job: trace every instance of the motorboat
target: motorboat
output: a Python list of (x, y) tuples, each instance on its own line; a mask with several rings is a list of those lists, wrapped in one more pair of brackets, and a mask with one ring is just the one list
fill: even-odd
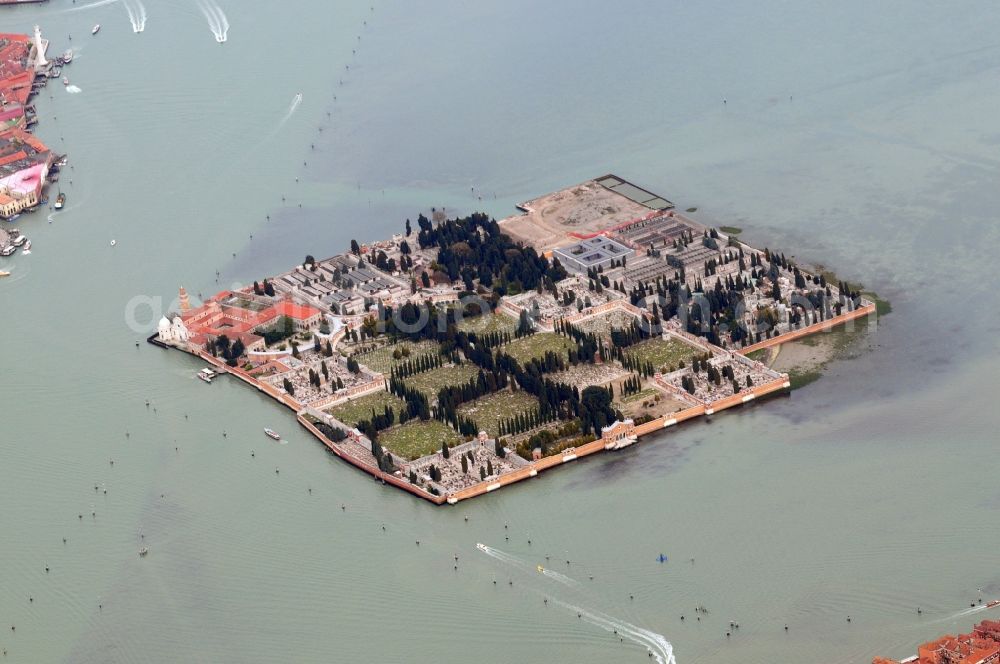
[(476, 544), (477, 549), (478, 549), (484, 552), (488, 552), (488, 548), (485, 544), (479, 543)]
[(22, 253), (26, 254), (30, 253), (31, 245), (32, 247), (30, 239), (24, 243)]
[(3, 248), (0, 252), (0, 256), (6, 257), (13, 255), (16, 251), (17, 247), (11, 245), (7, 245), (9, 246)]
[(112, 239), (110, 242), (110, 246), (112, 247), (116, 246), (117, 243), (115, 239)]
[(1000, 606), (1000, 600), (991, 600), (993, 601), (989, 601), (986, 605), (987, 608), (992, 608), (998, 606)]
[(6, 271), (0, 270), (0, 278), (7, 277), (11, 275), (12, 274), (8, 271)]
[(148, 547), (142, 547), (139, 551), (139, 556), (141, 557), (145, 557), (148, 553), (149, 552)]
[(275, 440), (280, 440), (281, 436), (276, 432), (268, 428), (264, 428), (264, 433), (269, 437)]
[(60, 192), (57, 196), (54, 206), (55, 209), (58, 210), (62, 209), (65, 203), (66, 197), (64, 193)]
[(20, 247), (24, 245), (28, 240), (26, 236), (20, 235), (11, 241), (14, 247)]
[(68, 63), (72, 61), (74, 54), (72, 49), (68, 49), (62, 54), (61, 59), (64, 63)]
[(94, 24), (96, 25), (92, 28), (92, 35), (96, 35), (99, 31), (102, 25), (98, 24)]
[(64, 76), (62, 79), (63, 85), (65, 86), (69, 86), (70, 84), (68, 77)]
[(199, 379), (205, 382), (210, 384), (212, 380), (213, 379), (209, 376), (203, 373), (199, 372), (200, 373), (196, 374)]

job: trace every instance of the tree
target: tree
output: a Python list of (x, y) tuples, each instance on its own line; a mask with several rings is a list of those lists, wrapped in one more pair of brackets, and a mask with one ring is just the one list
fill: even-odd
[(264, 279), (263, 284), (263, 288), (265, 295), (273, 297), (275, 294), (274, 289), (270, 282), (266, 279)]
[(448, 459), (450, 456), (450, 451), (447, 442), (444, 442), (442, 446), (442, 454), (443, 458)]
[(313, 256), (311, 255), (306, 255), (303, 265), (309, 267), (307, 266), (312, 266), (315, 264), (315, 260)]
[(405, 234), (408, 238), (410, 236), (412, 231), (411, 226), (410, 220), (406, 218), (405, 227)]
[(360, 246), (356, 240), (352, 239), (350, 244), (351, 252), (356, 256), (360, 256)]
[(468, 460), (467, 458), (464, 454), (461, 458), (461, 462), (462, 472), (465, 474), (469, 473), (468, 472)]
[(294, 396), (295, 390), (294, 392), (294, 387), (288, 378), (283, 378), (283, 386), (285, 390), (290, 396)]

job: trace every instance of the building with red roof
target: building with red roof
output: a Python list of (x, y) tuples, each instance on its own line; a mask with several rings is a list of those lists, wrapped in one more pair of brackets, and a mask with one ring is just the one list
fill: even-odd
[[(987, 620), (976, 626), (971, 633), (954, 636), (946, 635), (918, 647), (917, 657), (901, 660), (907, 664), (1000, 664), (1000, 621)], [(876, 657), (872, 664), (902, 664), (899, 660)]]

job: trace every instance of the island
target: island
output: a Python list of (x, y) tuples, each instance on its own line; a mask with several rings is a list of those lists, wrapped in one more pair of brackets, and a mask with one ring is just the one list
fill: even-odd
[(670, 201), (611, 174), (520, 204), (521, 213), (499, 222), (482, 213), (449, 219), (440, 209), (419, 217), (391, 238), (362, 243), (352, 239), (350, 250), (321, 260), (307, 254), (301, 265), (238, 290), (219, 292), (194, 307), (182, 286), (176, 310), (163, 317), (149, 343), (193, 354), (209, 365), (197, 375), (208, 384), (222, 373), (247, 383), (295, 412), (298, 422), (335, 455), (383, 481), (436, 504), (449, 504), (488, 493), (593, 454), (616, 451), (684, 422), (787, 392), (792, 386), (789, 375), (770, 368), (762, 355), (782, 344), (876, 315), (876, 302), (848, 283), (798, 265), (780, 251), (754, 248), (738, 239), (738, 230), (707, 227), (675, 209)]

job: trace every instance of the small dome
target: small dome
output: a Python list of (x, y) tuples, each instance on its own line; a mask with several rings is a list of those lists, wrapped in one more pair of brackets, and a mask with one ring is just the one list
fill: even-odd
[(175, 316), (173, 319), (172, 324), (175, 326), (179, 326), (183, 324), (183, 322), (180, 316)]
[(164, 316), (162, 316), (158, 324), (158, 331), (164, 331), (169, 330), (171, 324), (169, 320)]

